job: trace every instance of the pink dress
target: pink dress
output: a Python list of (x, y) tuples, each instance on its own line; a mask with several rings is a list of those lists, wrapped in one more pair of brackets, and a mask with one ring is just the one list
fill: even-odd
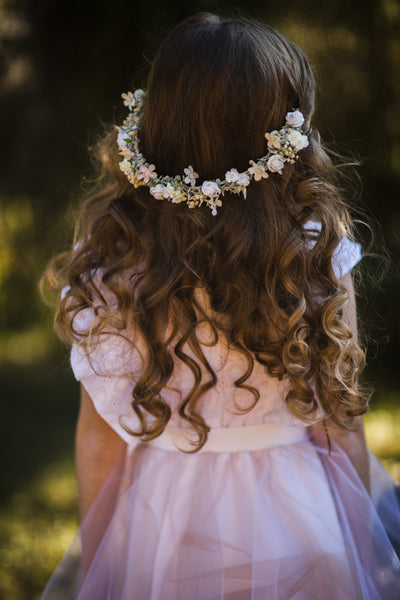
[[(400, 567), (398, 555), (400, 544), (400, 511), (393, 483), (371, 454), (372, 498), (368, 495), (344, 452), (335, 446), (330, 454), (312, 443), (304, 424), (290, 414), (282, 400), (288, 382), (268, 377), (256, 361), (249, 383), (260, 390), (261, 396), (255, 408), (246, 414), (238, 414), (237, 406), (245, 406), (249, 399), (247, 392), (232, 385), (246, 368), (243, 357), (221, 340), (214, 346), (207, 346), (208, 332), (206, 326), (199, 335), (207, 358), (217, 375), (218, 383), (205, 396), (201, 409), (206, 422), (212, 428), (208, 442), (200, 452), (188, 455), (177, 448), (188, 448), (188, 433), (176, 410), (181, 397), (193, 385), (190, 371), (177, 358), (172, 379), (162, 393), (173, 411), (166, 433), (149, 444), (140, 442), (121, 427), (121, 416), (129, 427), (135, 428), (138, 424), (130, 402), (134, 381), (142, 367), (142, 358), (122, 339), (111, 334), (103, 338), (89, 358), (77, 344), (73, 346), (71, 360), (75, 375), (89, 393), (99, 414), (127, 442), (125, 458), (103, 487), (83, 523), (76, 539), (46, 588), (42, 599), (120, 600), (400, 600)], [(359, 246), (344, 239), (335, 253), (337, 275), (344, 276), (360, 258)], [(93, 314), (89, 308), (78, 316), (83, 329), (90, 324)]]

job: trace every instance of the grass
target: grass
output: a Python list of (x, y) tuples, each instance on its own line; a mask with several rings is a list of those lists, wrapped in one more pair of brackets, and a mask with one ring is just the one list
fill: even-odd
[[(9, 600), (35, 600), (39, 598), (45, 584), (72, 541), (77, 529), (76, 498), (76, 489), (73, 460), (73, 442), (77, 403), (77, 389), (66, 368), (64, 358), (54, 364), (44, 366), (42, 371), (26, 370), (22, 378), (11, 372), (3, 373), (3, 390), (9, 391), (15, 401), (2, 408), (3, 416), (6, 410), (13, 427), (3, 428), (0, 439), (4, 446), (0, 450), (0, 454), (7, 453), (8, 469), (1, 489), (0, 530), (0, 597)], [(365, 419), (368, 444), (381, 460), (393, 478), (400, 480), (400, 404), (398, 396), (388, 394)]]
[(0, 369), (0, 384), (2, 392), (2, 402), (0, 408), (0, 459), (2, 476), (0, 482), (0, 597), (9, 600), (31, 600), (39, 598), (44, 585), (72, 540), (77, 528), (76, 505), (76, 489), (73, 462), (73, 442), (78, 403), (78, 389), (70, 373), (65, 355), (59, 354), (50, 360), (28, 367), (14, 366), (10, 364)]
[(386, 398), (385, 403), (378, 404), (379, 408), (373, 410), (364, 417), (367, 442), (369, 446), (378, 457), (393, 479), (400, 484), (400, 405), (399, 398), (395, 397), (397, 402)]
[(45, 583), (70, 544), (77, 529), (76, 502), (76, 491), (72, 461), (64, 461), (47, 468), (36, 476), (23, 493), (19, 492), (12, 497), (9, 505), (0, 512), (0, 534), (5, 543), (0, 552), (0, 597), (10, 600), (38, 599)]

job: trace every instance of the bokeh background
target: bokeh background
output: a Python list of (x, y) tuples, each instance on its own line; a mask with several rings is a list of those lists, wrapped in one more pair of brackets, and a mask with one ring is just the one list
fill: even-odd
[[(400, 253), (400, 218), (399, 195), (400, 169), (400, 4), (398, 0), (299, 0), (224, 2), (156, 0), (141, 2), (117, 0), (77, 1), (36, 0), (0, 1), (0, 445), (0, 597), (15, 600), (38, 598), (42, 587), (72, 539), (77, 525), (73, 456), (73, 438), (78, 405), (78, 390), (68, 367), (68, 354), (52, 332), (52, 314), (39, 297), (37, 283), (50, 256), (66, 248), (71, 242), (73, 212), (93, 174), (88, 149), (102, 132), (103, 124), (123, 117), (120, 93), (145, 84), (149, 66), (161, 40), (178, 21), (199, 10), (239, 13), (265, 21), (305, 49), (315, 70), (318, 87), (316, 126), (329, 147), (361, 158), (360, 181), (351, 180), (346, 191), (356, 218), (367, 218), (375, 230), (375, 240), (361, 269), (358, 295), (361, 323), (369, 342), (369, 366), (365, 377), (375, 390), (366, 423), (369, 442), (394, 477), (400, 476), (400, 369), (400, 282), (398, 268)], [(359, 226), (359, 236), (366, 248), (371, 240), (367, 227)]]

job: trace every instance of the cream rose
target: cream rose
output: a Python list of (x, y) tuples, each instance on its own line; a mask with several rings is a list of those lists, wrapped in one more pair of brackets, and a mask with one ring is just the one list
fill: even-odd
[(236, 183), (241, 186), (248, 186), (250, 183), (250, 179), (246, 173), (240, 173), (238, 179), (237, 177)]
[(295, 147), (296, 150), (301, 150), (305, 148), (309, 145), (309, 142), (307, 136), (303, 135), (299, 132), (295, 130), (291, 130), (287, 136), (287, 139), (291, 145)]
[(237, 169), (232, 168), (234, 169), (231, 169), (225, 173), (225, 180), (229, 183), (236, 183), (240, 175)]
[(273, 155), (268, 159), (267, 164), (267, 168), (272, 172), (277, 172), (281, 174), (284, 167), (285, 162), (281, 155)]
[(221, 194), (221, 190), (217, 184), (217, 183), (210, 181), (204, 181), (201, 188), (202, 193), (207, 196), (211, 198), (219, 196)]
[(290, 126), (295, 127), (301, 127), (304, 122), (304, 118), (302, 114), (299, 110), (294, 110), (296, 111), (288, 112), (286, 115), (286, 121)]

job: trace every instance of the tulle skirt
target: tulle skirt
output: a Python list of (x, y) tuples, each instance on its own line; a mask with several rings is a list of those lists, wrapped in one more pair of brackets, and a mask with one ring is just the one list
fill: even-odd
[(141, 444), (134, 449), (128, 449), (124, 462), (115, 471), (102, 489), (81, 526), (79, 534), (46, 588), (42, 599), (120, 600), (400, 600), (400, 509), (395, 487), (375, 457), (371, 455), (371, 497), (366, 491), (344, 452), (336, 446), (329, 452), (305, 439), (299, 442), (244, 452), (202, 452), (190, 455)]

